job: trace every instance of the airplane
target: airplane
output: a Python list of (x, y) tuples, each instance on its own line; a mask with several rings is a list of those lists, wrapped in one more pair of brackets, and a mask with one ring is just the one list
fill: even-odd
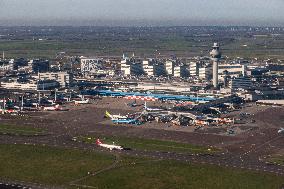
[(54, 106), (43, 107), (43, 110), (48, 111), (57, 111), (61, 110), (61, 109), (58, 104)]
[(112, 119), (112, 122), (118, 124), (139, 124), (139, 121), (137, 119), (133, 119), (128, 118), (124, 119)]
[(214, 118), (216, 119), (212, 119), (214, 120), (219, 124), (226, 124), (233, 123), (233, 120), (229, 118)]
[(106, 148), (110, 150), (114, 150), (112, 149), (117, 150), (123, 150), (125, 149), (121, 146), (116, 145), (112, 144), (114, 145), (107, 144), (103, 144), (100, 140), (101, 139), (97, 139), (96, 141), (96, 145)]
[(165, 109), (166, 108), (160, 107), (147, 107), (147, 103), (145, 101), (144, 108), (146, 111), (164, 111)]
[(278, 134), (282, 134), (283, 133), (284, 135), (284, 128), (280, 128), (278, 131)]
[(0, 112), (5, 113), (11, 114), (14, 113), (18, 113), (19, 111), (20, 110), (14, 109), (8, 109), (10, 108), (6, 109), (2, 109), (1, 107)]
[(208, 125), (210, 124), (206, 121), (200, 120), (194, 120), (194, 124), (197, 125)]
[(81, 100), (73, 100), (73, 101), (76, 105), (81, 104), (89, 104), (89, 102), (90, 104), (89, 99), (83, 100), (85, 99)]
[(127, 119), (128, 117), (127, 116), (115, 115), (110, 114), (107, 110), (105, 113), (105, 117), (110, 118), (113, 120), (122, 119)]

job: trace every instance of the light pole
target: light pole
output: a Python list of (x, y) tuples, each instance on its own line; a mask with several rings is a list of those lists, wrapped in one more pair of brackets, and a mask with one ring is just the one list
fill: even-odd
[(55, 98), (54, 100), (56, 103), (57, 99), (57, 89), (55, 89)]

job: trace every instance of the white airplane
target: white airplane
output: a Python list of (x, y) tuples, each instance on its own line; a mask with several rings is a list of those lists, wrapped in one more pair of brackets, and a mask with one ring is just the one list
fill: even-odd
[(89, 99), (85, 99), (87, 100), (74, 100), (74, 102), (76, 105), (79, 104), (89, 104), (89, 102), (90, 104)]
[(96, 141), (96, 145), (106, 148), (110, 150), (114, 150), (113, 149), (118, 150), (122, 150), (125, 149), (121, 146), (116, 145), (112, 144), (114, 145), (107, 144), (103, 144), (100, 140), (101, 139), (97, 139)]
[(282, 134), (283, 133), (284, 135), (284, 128), (280, 128), (278, 131), (278, 134)]
[(146, 102), (145, 101), (144, 108), (146, 111), (162, 111), (166, 110), (166, 108), (160, 107), (148, 107)]
[(43, 107), (43, 110), (48, 111), (57, 111), (61, 110), (60, 106), (58, 105), (54, 105), (56, 106)]

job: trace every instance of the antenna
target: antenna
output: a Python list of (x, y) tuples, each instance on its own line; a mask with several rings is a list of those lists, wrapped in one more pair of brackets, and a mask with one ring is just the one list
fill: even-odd
[(2, 54), (2, 58), (4, 61), (5, 57), (5, 52), (3, 50)]

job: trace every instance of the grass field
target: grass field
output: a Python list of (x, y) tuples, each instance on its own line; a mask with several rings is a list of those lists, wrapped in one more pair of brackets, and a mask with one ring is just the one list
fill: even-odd
[(44, 134), (44, 130), (36, 128), (29, 127), (25, 126), (6, 125), (4, 125), (0, 124), (0, 134), (15, 135), (24, 135), (28, 136), (33, 135), (39, 135)]
[(200, 189), (242, 189), (251, 189), (255, 188), (260, 189), (279, 189), (284, 183), (283, 177), (274, 177), (273, 175), (259, 174), (252, 172), (221, 168), (220, 167), (204, 165), (194, 165), (173, 161), (160, 161), (158, 162), (147, 162), (128, 166), (113, 170), (100, 174), (95, 177), (91, 177), (81, 182), (82, 185), (93, 186), (103, 189), (113, 188), (118, 189), (130, 189), (134, 188), (145, 189)]
[[(109, 188), (113, 189), (128, 188), (150, 189), (157, 188), (161, 189), (168, 188), (192, 188), (196, 189), (203, 188), (217, 189), (240, 188), (277, 189), (284, 184), (283, 178), (274, 175), (258, 173), (234, 169), (221, 168), (216, 166), (200, 165), (195, 165), (173, 161), (155, 161), (150, 159), (122, 156), (116, 157), (112, 155), (85, 151), (26, 145), (0, 145), (0, 179), (15, 180), (40, 183), (49, 186), (61, 186), (65, 188), (84, 188), (79, 185), (87, 185), (94, 188)], [(98, 170), (106, 170), (94, 175), (87, 175), (88, 172), (96, 173)], [(111, 169), (104, 169), (111, 165), (117, 161), (117, 164)], [(76, 180), (84, 177), (84, 179)], [(70, 183), (74, 183), (71, 187)]]
[(159, 151), (170, 152), (194, 153), (214, 153), (219, 151), (219, 149), (200, 146), (193, 145), (185, 143), (181, 143), (170, 141), (154, 140), (150, 139), (134, 138), (120, 137), (116, 136), (114, 137), (106, 136), (102, 137), (86, 136), (79, 136), (81, 137), (76, 137), (75, 140), (84, 142), (89, 143), (95, 143), (96, 139), (99, 138), (105, 143), (107, 143), (112, 144), (113, 142), (116, 144), (121, 145), (127, 148), (143, 150)]
[(114, 157), (110, 155), (100, 154), (83, 151), (61, 149), (57, 148), (44, 147), (25, 145), (0, 145), (0, 160), (1, 164), (0, 169), (0, 174), (2, 179), (17, 180), (29, 182), (42, 183), (51, 186), (67, 185), (71, 181), (87, 175), (88, 170), (89, 171), (99, 170), (112, 163)]
[(105, 37), (96, 39), (82, 40), (77, 39), (71, 40), (46, 40), (42, 41), (25, 39), (25, 40), (1, 41), (0, 46), (1, 51), (5, 51), (6, 57), (11, 58), (18, 58), (22, 57), (29, 58), (55, 58), (56, 53), (63, 51), (72, 56), (76, 55), (93, 56), (121, 56), (123, 52), (134, 53), (140, 56), (155, 56), (164, 55), (169, 56), (174, 54), (178, 56), (187, 56), (208, 55), (213, 41), (219, 41), (222, 45), (222, 51), (224, 56), (234, 57), (255, 58), (284, 58), (283, 54), (284, 50), (283, 42), (284, 38), (280, 37), (276, 39), (275, 37), (257, 38), (247, 37), (215, 38), (184, 36), (173, 35), (171, 36), (162, 36), (154, 38), (149, 37), (141, 38), (129, 38), (129, 39), (113, 37)]

